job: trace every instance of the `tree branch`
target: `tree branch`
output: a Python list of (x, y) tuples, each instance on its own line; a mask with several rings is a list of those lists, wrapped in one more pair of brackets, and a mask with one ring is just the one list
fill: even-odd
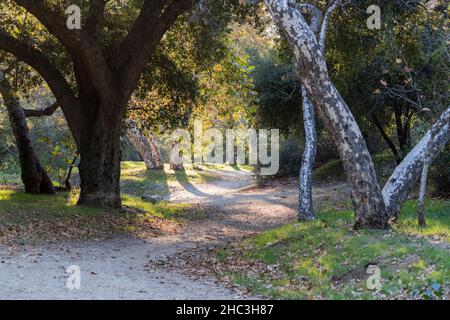
[(342, 0), (333, 0), (332, 4), (328, 7), (325, 13), (322, 23), (319, 38), (319, 44), (323, 51), (325, 51), (325, 46), (326, 34), (329, 22), (330, 17), (337, 7), (338, 7), (342, 4)]
[(51, 105), (46, 108), (42, 109), (28, 109), (22, 108), (26, 117), (36, 117), (49, 116), (53, 114), (59, 107), (59, 105), (57, 101)]
[[(41, 51), (33, 48), (27, 44), (23, 43), (0, 30), (0, 50), (3, 50), (12, 54), (20, 60), (27, 64), (39, 73), (49, 86), (51, 90), (64, 112), (69, 121), (69, 126), (71, 122), (77, 125), (81, 124), (83, 120), (81, 119), (77, 111), (80, 106), (78, 101), (70, 86), (64, 77), (60, 72)], [(75, 132), (74, 134), (75, 139), (77, 139)]]
[(14, 38), (0, 30), (0, 49), (10, 53), (36, 70), (47, 83), (62, 107), (69, 107), (73, 108), (77, 104), (75, 95), (66, 80), (60, 72), (48, 59), (42, 52)]
[(322, 15), (323, 17), (322, 11), (315, 6), (315, 5), (308, 3), (298, 3), (300, 4), (295, 3), (295, 8), (297, 8), (300, 12), (300, 13), (304, 10), (306, 10), (310, 16), (310, 26), (317, 37), (319, 35), (318, 34), (320, 30), (320, 22), (322, 19)]
[(396, 163), (399, 164), (400, 160), (399, 158), (397, 149), (394, 143), (385, 131), (382, 125), (379, 120), (376, 116), (375, 114), (372, 114), (371, 118), (376, 127), (379, 131), (385, 141), (388, 145), (392, 152), (395, 158)]
[(118, 69), (122, 68), (130, 59), (134, 52), (144, 45), (144, 39), (148, 41), (150, 39), (153, 28), (156, 24), (160, 14), (164, 6), (164, 0), (145, 0), (140, 13), (131, 29), (121, 43), (119, 47), (118, 53), (114, 63)]
[(128, 100), (147, 62), (160, 42), (165, 33), (176, 20), (181, 13), (185, 12), (190, 6), (193, 0), (173, 0), (167, 5), (163, 4), (167, 1), (161, 0), (146, 0), (141, 10), (140, 14), (128, 35), (121, 43), (119, 53), (115, 60), (115, 64), (117, 67), (121, 81), (121, 91), (124, 92), (123, 99)]
[(85, 27), (86, 32), (96, 39), (100, 36), (101, 30), (103, 26), (104, 15), (105, 11), (105, 5), (111, 0), (91, 0), (90, 4), (90, 8), (87, 20)]
[(36, 17), (47, 30), (59, 40), (68, 51), (72, 57), (81, 57), (83, 62), (86, 66), (93, 84), (103, 98), (108, 99), (112, 96), (111, 87), (112, 89), (113, 78), (104, 55), (100, 46), (93, 37), (83, 30), (69, 30), (66, 25), (66, 21), (65, 17), (46, 5), (42, 1), (28, 0), (13, 0), (20, 6)]

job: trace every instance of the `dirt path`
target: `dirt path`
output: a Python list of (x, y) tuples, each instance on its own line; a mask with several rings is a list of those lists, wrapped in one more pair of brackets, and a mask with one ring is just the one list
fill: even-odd
[[(208, 217), (200, 221), (194, 221), (186, 225), (180, 233), (144, 241), (139, 239), (120, 237), (111, 240), (70, 243), (33, 247), (24, 247), (11, 251), (7, 248), (0, 247), (0, 299), (230, 299), (247, 298), (241, 294), (215, 281), (211, 276), (206, 275), (201, 279), (193, 279), (179, 270), (171, 270), (161, 267), (159, 262), (170, 260), (181, 252), (201, 250), (207, 250), (219, 244), (269, 229), (295, 219), (296, 195), (294, 186), (280, 186), (243, 191), (242, 188), (252, 185), (251, 176), (244, 172), (224, 172), (222, 180), (197, 185), (189, 184), (177, 188), (165, 198), (171, 201), (197, 203), (208, 208)], [(69, 290), (66, 286), (67, 277), (66, 268), (71, 265), (78, 265), (81, 271), (81, 288), (77, 290)], [(325, 190), (319, 189), (315, 190), (318, 196)]]

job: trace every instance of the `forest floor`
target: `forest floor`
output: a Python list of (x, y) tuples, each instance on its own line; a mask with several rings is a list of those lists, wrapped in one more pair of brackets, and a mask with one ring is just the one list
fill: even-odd
[[(396, 264), (403, 277), (392, 280), (410, 280), (409, 276), (427, 270), (424, 282), (434, 279), (431, 293), (425, 290), (423, 294), (433, 296), (436, 290), (443, 291), (442, 281), (448, 281), (450, 227), (448, 202), (437, 202), (436, 215), (430, 217), (428, 234), (414, 228), (412, 216), (401, 223), (401, 230), (409, 235), (383, 234), (354, 233), (351, 229), (349, 190), (344, 183), (336, 182), (317, 185), (313, 193), (319, 220), (300, 227), (293, 222), (296, 218), (297, 194), (295, 181), (281, 181), (262, 188), (255, 188), (248, 168), (208, 167), (182, 172), (147, 173), (140, 163), (124, 163), (122, 181), (124, 210), (107, 212), (75, 206), (76, 194), (62, 194), (55, 197), (34, 197), (12, 190), (0, 190), (0, 299), (234, 299), (267, 297), (282, 298), (374, 298), (370, 296), (351, 295), (360, 291), (361, 278), (367, 277), (364, 266), (382, 256), (387, 258), (379, 264)], [(80, 290), (69, 290), (66, 286), (68, 275), (66, 268), (72, 265), (80, 266), (81, 273)], [(162, 203), (150, 204), (140, 198), (150, 190), (164, 199)], [(413, 216), (413, 210), (409, 203), (405, 209)], [(402, 297), (396, 291), (387, 297)], [(415, 240), (417, 235), (431, 237)], [(340, 256), (347, 256), (347, 261), (338, 260)], [(309, 276), (306, 282), (299, 274)], [(333, 280), (333, 287), (328, 285), (329, 279)], [(389, 290), (395, 290), (389, 281)], [(336, 290), (343, 283), (343, 290)], [(377, 292), (379, 298), (384, 296)]]

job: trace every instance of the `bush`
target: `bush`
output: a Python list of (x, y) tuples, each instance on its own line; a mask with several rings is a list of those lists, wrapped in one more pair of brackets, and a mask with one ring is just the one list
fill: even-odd
[(280, 155), (280, 167), (276, 177), (281, 178), (293, 177), (298, 175), (300, 169), (302, 157), (303, 149), (299, 145), (299, 143), (293, 140), (288, 140), (281, 146)]
[(435, 188), (435, 195), (441, 196), (449, 198), (450, 196), (450, 145), (447, 145), (435, 161), (431, 167), (430, 174), (430, 179), (433, 184)]

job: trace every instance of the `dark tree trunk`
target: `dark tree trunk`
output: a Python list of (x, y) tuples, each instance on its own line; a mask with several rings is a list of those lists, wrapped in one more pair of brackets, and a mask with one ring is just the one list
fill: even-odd
[(121, 150), (120, 138), (121, 132), (121, 118), (116, 117), (108, 118), (98, 112), (87, 123), (86, 127), (80, 135), (81, 142), (79, 145), (80, 159), (79, 168), (81, 183), (81, 193), (77, 204), (84, 205), (89, 205), (99, 207), (111, 207), (116, 208), (121, 207), (120, 184), (120, 172)]
[(189, 0), (155, 1), (145, 0), (140, 6), (140, 12), (123, 40), (115, 46), (111, 43), (99, 42), (99, 36), (104, 34), (104, 20), (106, 1), (98, 1), (87, 10), (85, 25), (79, 30), (69, 30), (66, 26), (66, 18), (60, 6), (42, 1), (17, 0), (13, 2), (38, 19), (40, 24), (48, 30), (66, 50), (70, 61), (65, 61), (72, 65), (76, 82), (76, 88), (69, 84), (65, 76), (50, 60), (44, 53), (34, 46), (13, 36), (4, 30), (0, 30), (0, 49), (10, 53), (36, 70), (46, 82), (53, 93), (65, 116), (69, 127), (77, 144), (80, 156), (81, 193), (79, 203), (97, 206), (117, 207), (121, 205), (120, 194), (120, 161), (121, 157), (120, 144), (121, 125), (126, 106), (156, 48), (166, 32), (176, 21), (178, 17), (190, 8), (194, 2)]
[(385, 131), (382, 125), (374, 113), (372, 116), (372, 120), (376, 127), (379, 131), (382, 137), (388, 145), (391, 150), (394, 157), (397, 165), (401, 163), (402, 159), (400, 156), (394, 143)]
[(1, 72), (0, 75), (0, 91), (8, 111), (8, 115), (15, 138), (18, 152), (21, 170), (21, 176), (25, 189), (25, 193), (41, 194), (39, 193), (54, 194), (56, 191), (47, 173), (41, 165), (35, 153), (31, 141), (24, 111), (20, 105), (18, 99), (7, 80)]

